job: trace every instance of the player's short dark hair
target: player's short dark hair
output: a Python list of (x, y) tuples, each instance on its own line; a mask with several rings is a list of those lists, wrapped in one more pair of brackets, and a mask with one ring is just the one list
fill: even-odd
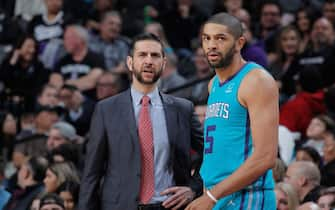
[(230, 33), (237, 39), (243, 35), (243, 30), (242, 23), (235, 17), (227, 13), (223, 12), (219, 13), (218, 13), (211, 17), (205, 24), (209, 23), (213, 23), (223, 25), (227, 27), (229, 32)]
[(165, 57), (164, 48), (163, 44), (159, 38), (155, 35), (150, 33), (144, 33), (140, 34), (135, 37), (134, 38), (130, 46), (129, 55), (129, 56), (133, 56), (135, 46), (137, 42), (142, 41), (153, 41), (158, 42), (161, 46), (162, 53), (163, 57)]

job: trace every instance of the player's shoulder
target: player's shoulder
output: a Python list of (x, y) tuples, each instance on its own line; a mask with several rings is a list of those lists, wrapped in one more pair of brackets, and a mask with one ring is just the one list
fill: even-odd
[(265, 86), (272, 87), (276, 86), (276, 83), (273, 77), (268, 71), (263, 68), (259, 67), (257, 67), (250, 71), (245, 77), (242, 82), (242, 84), (250, 86), (248, 85), (250, 85), (253, 87), (261, 87)]
[(241, 104), (246, 105), (248, 101), (261, 100), (258, 98), (262, 98), (267, 100), (271, 98), (271, 99), (275, 99), (278, 98), (278, 88), (277, 84), (274, 79), (265, 69), (260, 68), (256, 68), (254, 69), (248, 73), (242, 81), (239, 89), (238, 96), (241, 103)]

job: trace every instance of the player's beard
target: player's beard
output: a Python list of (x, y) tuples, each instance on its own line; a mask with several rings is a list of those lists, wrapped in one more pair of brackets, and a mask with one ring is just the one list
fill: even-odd
[(221, 57), (221, 58), (218, 62), (214, 63), (209, 60), (207, 56), (207, 59), (208, 61), (210, 66), (215, 69), (220, 68), (225, 68), (229, 66), (232, 63), (233, 59), (234, 56), (236, 52), (235, 47), (235, 43), (227, 52), (225, 56), (222, 55), (222, 53), (218, 53)]
[(145, 70), (143, 69), (139, 70), (135, 69), (134, 64), (133, 67), (133, 73), (135, 77), (139, 82), (143, 84), (150, 85), (155, 84), (157, 82), (161, 75), (163, 70), (163, 66), (162, 65), (158, 71), (154, 70), (151, 70), (154, 75), (153, 76), (151, 80), (145, 79), (142, 74)]

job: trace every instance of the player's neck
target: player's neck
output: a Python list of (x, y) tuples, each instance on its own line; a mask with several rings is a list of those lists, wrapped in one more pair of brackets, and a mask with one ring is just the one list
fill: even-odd
[(234, 56), (232, 63), (228, 66), (224, 68), (215, 69), (216, 73), (220, 80), (220, 82), (223, 82), (230, 78), (230, 77), (234, 75), (245, 65), (246, 61), (240, 56)]

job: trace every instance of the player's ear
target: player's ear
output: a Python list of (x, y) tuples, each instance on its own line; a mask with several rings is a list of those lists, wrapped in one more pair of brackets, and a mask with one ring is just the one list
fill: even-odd
[(238, 38), (236, 42), (236, 47), (239, 52), (241, 49), (242, 49), (246, 42), (246, 38), (243, 36), (242, 36)]

